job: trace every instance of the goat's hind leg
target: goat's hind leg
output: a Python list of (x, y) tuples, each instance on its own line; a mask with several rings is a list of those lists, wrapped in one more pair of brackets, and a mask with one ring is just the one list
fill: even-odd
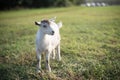
[(36, 51), (37, 64), (37, 73), (41, 73), (41, 54), (42, 54), (39, 50), (38, 48)]
[(57, 51), (57, 60), (60, 61), (61, 61), (61, 57), (60, 50), (60, 44), (59, 44), (56, 49)]
[(51, 54), (51, 58), (54, 59), (55, 59), (55, 49), (54, 49)]

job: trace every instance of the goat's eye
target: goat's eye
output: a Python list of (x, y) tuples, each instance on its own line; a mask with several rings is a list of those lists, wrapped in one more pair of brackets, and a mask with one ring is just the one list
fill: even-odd
[(42, 26), (45, 28), (48, 26), (44, 25)]

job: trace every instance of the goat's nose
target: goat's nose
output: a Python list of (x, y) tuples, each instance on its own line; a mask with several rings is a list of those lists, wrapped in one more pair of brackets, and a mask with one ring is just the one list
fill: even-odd
[(54, 33), (56, 32), (52, 31), (52, 35), (54, 35)]

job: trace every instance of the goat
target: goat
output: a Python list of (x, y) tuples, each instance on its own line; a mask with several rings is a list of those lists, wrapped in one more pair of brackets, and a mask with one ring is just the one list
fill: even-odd
[(54, 60), (55, 56), (55, 52), (57, 52), (57, 58), (60, 62), (61, 58), (60, 51), (60, 38), (61, 40), (59, 30), (62, 26), (62, 22), (59, 22), (57, 25), (55, 22), (55, 18), (51, 18), (53, 19), (44, 20), (46, 19), (39, 21), (41, 22), (35, 22), (35, 26), (36, 25), (40, 27), (38, 31), (37, 30), (36, 39), (36, 48), (37, 64), (37, 72), (40, 73), (41, 71), (41, 55), (42, 53), (46, 54), (46, 69), (50, 72), (51, 72), (50, 61), (50, 57), (52, 53), (53, 57)]

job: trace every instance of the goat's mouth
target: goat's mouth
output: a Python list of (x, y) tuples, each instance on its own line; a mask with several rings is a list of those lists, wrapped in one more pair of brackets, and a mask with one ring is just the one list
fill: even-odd
[(54, 33), (51, 33), (51, 35), (54, 35)]
[(53, 35), (54, 35), (54, 33), (50, 34)]
[(51, 35), (54, 35), (55, 32), (53, 30)]
[(55, 34), (53, 33), (49, 33), (51, 34), (47, 34), (53, 36)]

